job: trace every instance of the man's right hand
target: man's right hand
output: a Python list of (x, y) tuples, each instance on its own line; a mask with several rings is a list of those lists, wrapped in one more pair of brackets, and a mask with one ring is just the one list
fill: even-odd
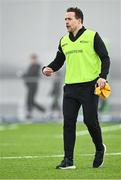
[(45, 67), (42, 72), (44, 72), (42, 73), (46, 76), (50, 76), (54, 73), (53, 69), (49, 67)]

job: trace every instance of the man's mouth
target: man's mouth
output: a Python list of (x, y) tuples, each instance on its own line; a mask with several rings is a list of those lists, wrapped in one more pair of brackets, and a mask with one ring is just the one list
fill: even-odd
[(67, 28), (70, 28), (70, 26), (66, 25)]

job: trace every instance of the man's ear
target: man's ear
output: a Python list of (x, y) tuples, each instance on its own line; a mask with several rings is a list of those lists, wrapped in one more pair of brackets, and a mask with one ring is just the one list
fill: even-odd
[(82, 25), (82, 19), (79, 18), (78, 20), (80, 25), (80, 22)]

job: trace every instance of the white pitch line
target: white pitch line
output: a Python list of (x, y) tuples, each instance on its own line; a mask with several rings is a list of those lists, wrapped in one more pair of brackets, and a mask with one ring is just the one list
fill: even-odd
[[(4, 157), (5, 156), (2, 157), (1, 155), (0, 160), (4, 160), (19, 159), (37, 159), (52, 158), (56, 158), (63, 157), (63, 155), (44, 155), (46, 156), (42, 155), (44, 156), (10, 156), (6, 157), (8, 156)], [(104, 155), (109, 156), (121, 156), (121, 152), (115, 152), (117, 153), (112, 152), (114, 153), (107, 153)], [(80, 154), (77, 156), (94, 156), (94, 154), (90, 154), (92, 153), (88, 154)]]
[(10, 130), (14, 130), (18, 128), (18, 125), (16, 124), (13, 124), (9, 125), (5, 126), (7, 125), (0, 125), (0, 131)]
[[(113, 131), (120, 129), (121, 129), (121, 124), (117, 124), (119, 125), (115, 125), (103, 127), (101, 128), (102, 130), (102, 132), (106, 132)], [(88, 130), (84, 130), (86, 131), (80, 131), (79, 133), (79, 130), (76, 134), (78, 135), (76, 136), (85, 135), (89, 134)]]
[(2, 157), (1, 155), (0, 160), (5, 159), (39, 159), (48, 158), (52, 158), (63, 157), (63, 155), (46, 155), (44, 156), (7, 156), (9, 157), (5, 156), (7, 157)]
[[(103, 127), (101, 128), (102, 130), (102, 132), (106, 132), (113, 131), (120, 129), (121, 129), (121, 124), (117, 124), (119, 125), (115, 125)], [(76, 136), (80, 136), (87, 135), (89, 134), (88, 130), (84, 130), (82, 131), (78, 131), (76, 132)], [(62, 138), (64, 136), (60, 135), (58, 135), (54, 137), (58, 138)]]

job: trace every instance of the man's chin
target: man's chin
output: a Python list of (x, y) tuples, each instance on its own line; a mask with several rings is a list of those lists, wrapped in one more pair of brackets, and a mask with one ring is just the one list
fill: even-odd
[(66, 31), (70, 33), (72, 31), (70, 29), (66, 29), (68, 30)]

